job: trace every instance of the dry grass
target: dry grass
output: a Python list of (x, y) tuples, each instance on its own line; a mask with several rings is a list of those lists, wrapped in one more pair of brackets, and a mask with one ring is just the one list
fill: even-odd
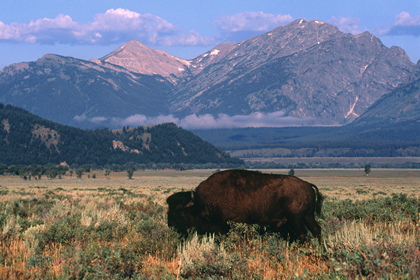
[[(276, 238), (257, 236), (244, 241), (239, 232), (234, 233), (222, 240), (216, 240), (212, 237), (199, 238), (195, 237), (182, 244), (178, 243), (178, 249), (171, 253), (169, 248), (158, 248), (160, 243), (164, 244), (172, 242), (166, 234), (165, 198), (173, 192), (192, 189), (212, 174), (214, 170), (201, 170), (181, 171), (165, 170), (161, 171), (136, 171), (131, 181), (125, 172), (112, 172), (108, 179), (102, 170), (86, 174), (80, 179), (66, 175), (61, 179), (24, 180), (16, 176), (0, 176), (0, 203), (4, 203), (0, 216), (25, 207), (24, 201), (41, 201), (52, 204), (40, 216), (39, 211), (24, 218), (16, 214), (9, 215), (0, 226), (0, 279), (54, 279), (66, 277), (81, 278), (87, 266), (98, 273), (90, 277), (114, 278), (111, 269), (101, 275), (99, 271), (118, 264), (133, 269), (133, 274), (152, 279), (166, 279), (197, 278), (196, 272), (207, 274), (212, 269), (228, 278), (238, 278), (242, 272), (243, 279), (303, 279), (310, 278), (327, 279), (363, 277), (364, 273), (373, 279), (378, 272), (383, 277), (394, 263), (406, 261), (411, 266), (408, 275), (396, 270), (391, 279), (404, 275), (408, 280), (420, 266), (419, 240), (420, 236), (419, 217), (414, 222), (408, 219), (390, 223), (384, 222), (370, 223), (359, 220), (346, 221), (335, 218), (325, 221), (324, 237), (326, 252), (322, 252), (320, 245), (313, 243), (297, 246)], [(373, 169), (369, 176), (365, 176), (362, 169), (301, 170), (297, 169), (295, 175), (317, 185), (331, 203), (349, 199), (353, 201), (366, 201), (402, 193), (411, 198), (420, 199), (420, 170)], [(123, 229), (121, 238), (115, 238), (112, 234), (99, 237), (78, 237), (69, 241), (56, 239), (46, 245), (39, 251), (41, 239), (53, 226), (69, 217), (76, 217), (82, 231), (94, 232), (102, 226), (110, 225), (119, 226)], [(265, 172), (287, 174), (289, 170), (262, 170)], [(144, 255), (134, 264), (129, 264), (130, 260), (137, 258), (140, 254)], [(133, 253), (123, 262), (123, 254)], [(115, 259), (108, 259), (116, 249)], [(132, 217), (140, 212), (144, 216)], [(25, 222), (32, 225), (25, 228)]]

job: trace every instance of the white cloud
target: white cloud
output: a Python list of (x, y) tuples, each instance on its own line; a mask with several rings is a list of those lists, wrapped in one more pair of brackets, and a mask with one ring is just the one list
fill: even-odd
[(310, 118), (302, 119), (288, 116), (282, 111), (276, 111), (278, 112), (266, 113), (257, 112), (246, 115), (238, 115), (230, 116), (226, 114), (219, 114), (216, 116), (209, 114), (199, 115), (193, 114), (182, 118), (178, 118), (172, 115), (162, 115), (154, 117), (149, 117), (139, 114), (133, 115), (126, 118), (109, 118), (99, 117), (89, 118), (85, 116), (77, 116), (73, 119), (79, 122), (88, 122), (100, 125), (115, 127), (131, 126), (132, 127), (153, 125), (171, 122), (186, 129), (204, 129), (227, 128), (256, 127), (276, 127), (295, 126), (313, 124), (314, 120)]
[(219, 19), (216, 23), (219, 29), (225, 32), (257, 31), (263, 32), (268, 31), (281, 25), (292, 21), (293, 17), (289, 15), (273, 14), (269, 14), (261, 12), (245, 12), (230, 16), (224, 16)]
[(136, 114), (123, 119), (121, 118), (111, 118), (110, 121), (110, 125), (114, 127), (133, 126), (145, 126), (171, 122), (176, 123), (178, 122), (178, 119), (171, 115), (167, 115), (167, 116), (162, 115), (155, 117), (148, 117), (144, 115), (138, 114)]
[(107, 118), (106, 117), (98, 116), (90, 119), (91, 122), (99, 124), (107, 120)]
[(382, 36), (383, 35), (398, 36), (420, 36), (420, 15), (415, 16), (411, 16), (408, 12), (403, 11), (396, 15), (396, 16), (395, 20), (393, 24), (389, 29), (381, 31)]
[(125, 9), (119, 8), (117, 9), (110, 9), (103, 13), (96, 15), (92, 22), (84, 23), (74, 22), (70, 16), (61, 14), (53, 19), (48, 18), (40, 19), (26, 23), (14, 23), (7, 25), (0, 21), (0, 40), (16, 42), (52, 44), (56, 43), (79, 44), (100, 44), (104, 45), (118, 43), (123, 43), (133, 39), (141, 41), (146, 44), (157, 45), (202, 45), (210, 42), (209, 38), (203, 38), (197, 31), (190, 31), (184, 32), (171, 23), (155, 15), (149, 14), (142, 14)]
[(338, 27), (342, 32), (349, 33), (356, 35), (361, 33), (360, 26), (360, 20), (359, 18), (347, 17), (332, 17), (329, 22), (330, 23)]
[(45, 18), (32, 21), (28, 24), (14, 23), (7, 25), (1, 22), (0, 23), (0, 40), (23, 42), (29, 43), (42, 42), (47, 42), (52, 39), (57, 42), (63, 41), (64, 37), (72, 36), (71, 35), (72, 30), (79, 28), (78, 24), (73, 21), (70, 16), (60, 14), (54, 19)]
[(159, 41), (161, 45), (168, 46), (177, 46), (175, 45), (184, 46), (190, 46), (207, 45), (214, 44), (214, 38), (208, 37), (204, 37), (196, 31), (192, 30), (188, 32), (180, 34), (174, 34), (174, 36), (171, 36), (161, 37)]
[(396, 16), (396, 19), (394, 25), (413, 26), (419, 26), (420, 24), (420, 16), (413, 16), (413, 17), (407, 12), (405, 12), (403, 11)]
[(290, 23), (293, 19), (292, 15), (270, 14), (259, 12), (243, 12), (235, 15), (229, 16), (224, 16), (220, 18), (216, 21), (216, 24), (221, 33), (221, 39), (224, 41), (229, 41), (238, 42), (271, 30), (280, 26)]

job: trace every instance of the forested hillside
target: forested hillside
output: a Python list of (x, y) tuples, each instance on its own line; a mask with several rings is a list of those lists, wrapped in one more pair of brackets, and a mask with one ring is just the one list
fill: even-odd
[(192, 133), (172, 124), (165, 124), (147, 127), (128, 128), (112, 131), (107, 129), (95, 130), (84, 130), (51, 122), (31, 114), (24, 110), (13, 106), (0, 104), (0, 164), (57, 164), (65, 162), (69, 165), (92, 164), (101, 166), (112, 164), (125, 164), (131, 162), (149, 166), (160, 163), (175, 164), (202, 164), (213, 163), (223, 166), (235, 166), (243, 163), (240, 160), (233, 158)]

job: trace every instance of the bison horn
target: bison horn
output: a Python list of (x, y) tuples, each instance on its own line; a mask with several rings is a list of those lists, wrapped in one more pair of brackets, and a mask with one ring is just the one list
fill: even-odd
[(194, 204), (194, 191), (191, 191), (191, 201), (188, 202), (186, 206), (187, 208), (193, 206)]

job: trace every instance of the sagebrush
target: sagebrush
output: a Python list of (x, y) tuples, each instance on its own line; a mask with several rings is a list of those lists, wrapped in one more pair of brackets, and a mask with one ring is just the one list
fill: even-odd
[(48, 189), (38, 188), (13, 190), (6, 187), (1, 187), (0, 218), (0, 279), (310, 279), (416, 279), (420, 270), (420, 239), (419, 220), (420, 198), (399, 193), (377, 196), (372, 195), (371, 199), (357, 200), (328, 198), (328, 191), (324, 190), (327, 198), (324, 204), (323, 215), (320, 221), (323, 229), (323, 244), (312, 238), (303, 244), (292, 243), (272, 233), (265, 233), (254, 225), (234, 224), (229, 234), (223, 236), (215, 235), (199, 236), (193, 234), (185, 241), (166, 225), (166, 207), (161, 199), (170, 193), (164, 188), (157, 188), (147, 195), (130, 188), (108, 187), (93, 189)]

